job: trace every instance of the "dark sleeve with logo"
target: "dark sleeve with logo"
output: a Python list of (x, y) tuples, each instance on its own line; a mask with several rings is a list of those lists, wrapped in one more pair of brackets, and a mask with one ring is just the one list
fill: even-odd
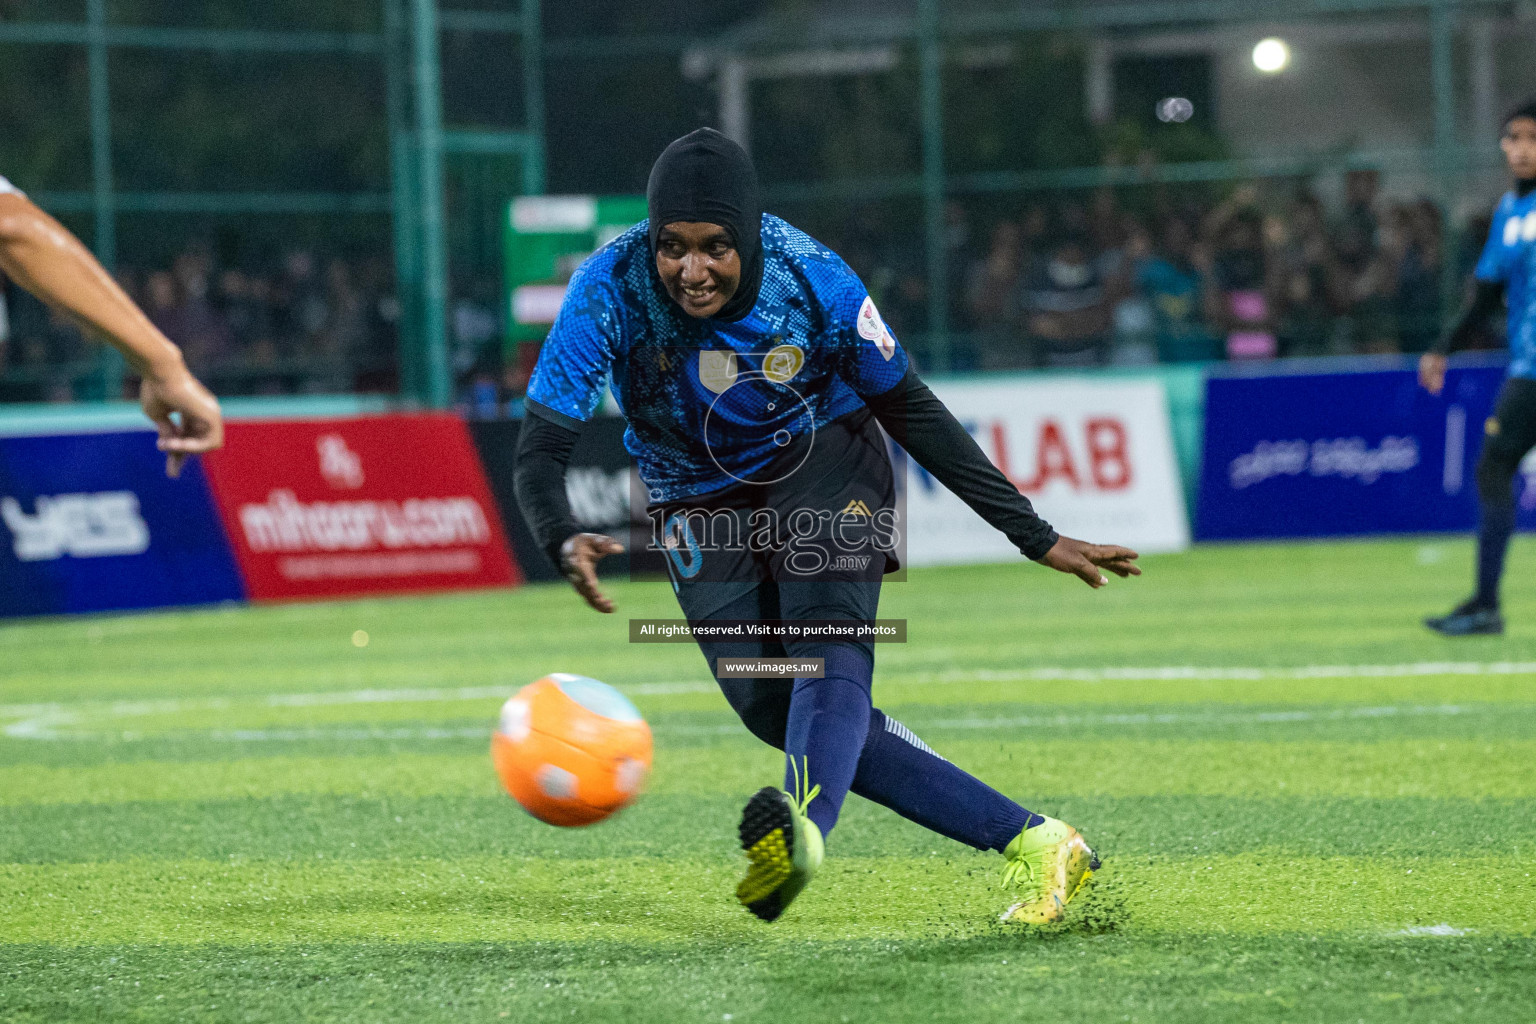
[(1031, 561), (1043, 557), (1057, 541), (1059, 535), (1037, 515), (1028, 499), (991, 463), (967, 431), (910, 367), (901, 380), (886, 393), (864, 399), (884, 429), (923, 467), (992, 526), (1000, 531)]
[(526, 402), (529, 412), (523, 422), (518, 442), (514, 475), (516, 493), (521, 511), (537, 543), (558, 570), (560, 566), (560, 549), (566, 539), (582, 530), (573, 517), (565, 487), (565, 473), (580, 433), (554, 420), (554, 414), (546, 415), (542, 407), (530, 400)]

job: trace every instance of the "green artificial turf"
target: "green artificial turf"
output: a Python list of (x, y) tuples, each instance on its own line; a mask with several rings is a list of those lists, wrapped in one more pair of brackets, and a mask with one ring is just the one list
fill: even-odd
[[(0, 1021), (591, 1021), (1520, 1020), (1536, 1005), (1536, 547), (1519, 541), (1511, 558), (1507, 637), (1445, 641), (1417, 624), (1463, 595), (1471, 552), (1464, 541), (1415, 541), (1212, 547), (1144, 560), (1148, 575), (1095, 592), (1027, 564), (917, 571), (885, 591), (881, 615), (909, 620), (910, 643), (878, 649), (877, 701), (949, 757), (1033, 808), (1074, 822), (1106, 856), (1106, 867), (1063, 925), (1027, 932), (998, 925), (1000, 857), (958, 846), (851, 797), (818, 880), (777, 925), (762, 925), (734, 903), (735, 819), (744, 797), (779, 775), (779, 759), (736, 724), (691, 645), (628, 645), (626, 618), (677, 616), (666, 584), (614, 583), (619, 615), (591, 614), (564, 588), (15, 623), (0, 627)], [(519, 686), (553, 670), (595, 675), (629, 692), (656, 732), (655, 771), (644, 798), (609, 823), (559, 830), (529, 819), (498, 789), (486, 749), (498, 705)]]

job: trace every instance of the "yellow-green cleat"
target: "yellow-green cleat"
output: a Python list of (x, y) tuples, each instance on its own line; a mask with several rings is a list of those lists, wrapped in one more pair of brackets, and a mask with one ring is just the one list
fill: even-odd
[(1076, 829), (1057, 819), (1047, 818), (1041, 823), (1023, 831), (1009, 843), (1004, 852), (1007, 862), (1004, 870), (1003, 884), (1005, 888), (1020, 884), (1023, 888), (1023, 898), (1011, 905), (1001, 916), (1002, 922), (1040, 925), (1062, 920), (1067, 905), (1089, 880), (1100, 865), (1099, 860)]
[(797, 797), (775, 787), (766, 787), (758, 791), (745, 806), (739, 828), (740, 842), (748, 860), (748, 870), (736, 889), (737, 899), (761, 920), (776, 920), (805, 887), (821, 864), (824, 853), (823, 838), (818, 827), (806, 814), (806, 808), (821, 788), (817, 786)]

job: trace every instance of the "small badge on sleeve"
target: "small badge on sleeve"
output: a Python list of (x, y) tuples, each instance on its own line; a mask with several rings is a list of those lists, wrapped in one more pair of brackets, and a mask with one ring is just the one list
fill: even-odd
[(857, 330), (860, 336), (869, 341), (877, 343), (885, 332), (885, 327), (872, 299), (866, 296), (860, 308), (857, 319)]
[(863, 338), (873, 343), (886, 361), (892, 360), (896, 350), (895, 340), (881, 318), (871, 297), (866, 296), (860, 308), (857, 320), (857, 332)]

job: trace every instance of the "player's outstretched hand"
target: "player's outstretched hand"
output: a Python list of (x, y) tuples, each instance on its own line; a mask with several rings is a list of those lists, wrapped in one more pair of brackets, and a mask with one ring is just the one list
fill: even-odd
[(1042, 564), (1061, 572), (1076, 575), (1094, 589), (1107, 584), (1108, 580), (1101, 570), (1107, 570), (1123, 578), (1141, 575), (1141, 569), (1134, 563), (1139, 554), (1131, 549), (1116, 545), (1098, 545), (1062, 536), (1045, 555), (1038, 560)]
[(615, 604), (599, 589), (595, 566), (605, 556), (624, 552), (622, 544), (607, 535), (591, 533), (579, 533), (569, 538), (563, 543), (560, 553), (561, 571), (574, 588), (593, 609), (606, 614), (614, 612)]
[(143, 411), (156, 425), (159, 435), (157, 446), (167, 454), (166, 473), (173, 478), (178, 476), (188, 456), (215, 450), (222, 446), (224, 431), (221, 411), (217, 399), (182, 365), (164, 372), (145, 374), (139, 396)]
[(1418, 367), (1418, 376), (1421, 386), (1432, 395), (1439, 395), (1443, 389), (1448, 363), (1446, 355), (1434, 352), (1427, 352), (1421, 356)]

